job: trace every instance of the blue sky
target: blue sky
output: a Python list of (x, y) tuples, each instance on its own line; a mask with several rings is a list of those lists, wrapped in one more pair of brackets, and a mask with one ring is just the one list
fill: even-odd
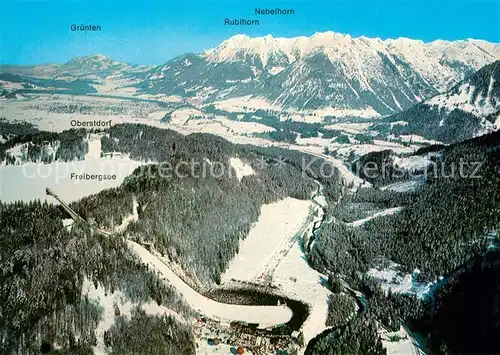
[[(328, 30), (358, 36), (388, 38), (407, 37), (430, 41), (437, 39), (453, 40), (468, 38), (475, 38), (500, 43), (500, 0), (445, 0), (355, 1), (324, 1), (310, 0), (278, 2), (263, 1), (225, 0), (174, 1), (162, 0), (0, 0), (1, 19), (0, 46), (0, 63), (11, 64), (59, 63), (67, 61), (76, 56), (103, 54), (118, 60), (142, 64), (160, 64), (175, 56), (187, 52), (198, 52), (214, 46), (233, 35), (243, 33), (253, 36), (272, 35), (276, 37), (305, 36)], [(254, 16), (254, 7), (281, 8), (295, 8), (295, 16)], [(261, 26), (223, 26), (224, 18), (259, 18)], [(102, 32), (70, 32), (70, 24), (93, 24), (102, 26)]]

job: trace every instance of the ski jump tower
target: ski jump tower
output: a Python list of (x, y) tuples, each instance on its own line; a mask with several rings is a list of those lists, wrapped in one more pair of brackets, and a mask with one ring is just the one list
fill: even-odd
[(46, 194), (55, 198), (68, 213), (75, 222), (83, 222), (87, 222), (81, 217), (64, 202), (56, 193), (49, 188), (46, 188)]
[(54, 197), (61, 205), (64, 209), (71, 217), (75, 222), (82, 222), (84, 223), (91, 228), (91, 231), (107, 236), (111, 236), (111, 233), (98, 228), (97, 227), (90, 224), (76, 213), (72, 208), (68, 206), (68, 204), (61, 199), (56, 193), (47, 187), (45, 190), (45, 193), (50, 196)]

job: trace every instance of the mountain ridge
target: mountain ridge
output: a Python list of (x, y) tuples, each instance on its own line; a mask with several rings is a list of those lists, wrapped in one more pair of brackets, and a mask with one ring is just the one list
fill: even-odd
[[(55, 76), (59, 80), (87, 79), (113, 88), (132, 87), (137, 94), (156, 95), (174, 95), (200, 105), (222, 100), (249, 96), (264, 100), (282, 109), (307, 110), (328, 110), (340, 116), (374, 117), (391, 115), (402, 111), (426, 99), (445, 91), (485, 65), (500, 59), (500, 44), (472, 39), (453, 41), (437, 40), (430, 42), (405, 38), (383, 40), (379, 38), (357, 37), (328, 31), (316, 33), (309, 37), (276, 38), (272, 36), (252, 37), (240, 34), (231, 37), (215, 47), (200, 53), (185, 53), (156, 66), (140, 66), (117, 61), (102, 55), (77, 57), (64, 64), (39, 71), (44, 75)], [(36, 67), (29, 69), (1, 66), (2, 71), (37, 76)]]
[(386, 122), (406, 122), (406, 124), (399, 124), (393, 125), (392, 133), (397, 135), (402, 134), (417, 134), (431, 139), (435, 139), (446, 143), (450, 143), (471, 138), (500, 129), (500, 59), (482, 68), (476, 72), (468, 76), (445, 93), (439, 94), (407, 110), (385, 119)]
[[(331, 32), (323, 32), (310, 37), (276, 38), (269, 36), (251, 38), (246, 35), (235, 35), (213, 48), (198, 54), (191, 54), (197, 58), (196, 69), (191, 66), (189, 75), (183, 75), (186, 69), (179, 65), (179, 57), (153, 69), (154, 75), (148, 75), (141, 86), (149, 92), (158, 93), (190, 92), (205, 101), (224, 99), (250, 95), (265, 99), (280, 106), (301, 109), (315, 109), (329, 107), (348, 110), (352, 109), (360, 111), (373, 110), (382, 116), (398, 112), (447, 89), (483, 66), (500, 58), (500, 45), (479, 40), (444, 41), (440, 40), (428, 43), (404, 38), (384, 40), (365, 37), (354, 38), (350, 36)], [(212, 88), (211, 94), (205, 94), (201, 88)], [(221, 73), (214, 78), (213, 72)]]

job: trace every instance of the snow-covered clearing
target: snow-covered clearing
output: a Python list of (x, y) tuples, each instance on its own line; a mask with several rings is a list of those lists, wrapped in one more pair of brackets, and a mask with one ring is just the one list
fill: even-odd
[[(310, 123), (321, 123), (325, 120), (324, 119), (321, 115), (317, 115), (312, 112), (306, 111), (307, 113), (298, 112), (296, 113), (292, 113), (286, 116), (281, 116), (281, 120), (287, 119), (291, 119), (292, 121)], [(289, 111), (288, 109), (287, 112)]]
[(244, 176), (248, 176), (256, 174), (255, 173), (255, 172), (251, 166), (240, 159), (238, 158), (233, 157), (229, 159), (230, 166), (235, 170), (237, 178), (241, 181), (241, 180)]
[(394, 208), (389, 208), (382, 211), (376, 213), (370, 216), (353, 222), (347, 223), (348, 226), (355, 227), (361, 226), (363, 224), (377, 217), (391, 215), (397, 213), (403, 209), (400, 207), (396, 207)]
[[(327, 277), (311, 268), (305, 259), (302, 251), (298, 242), (296, 242), (277, 267), (272, 276), (273, 284), (277, 285), (283, 294), (290, 298), (300, 300), (310, 305), (310, 313), (302, 327), (304, 338), (304, 344), (326, 329), (325, 323), (327, 318), (328, 300), (330, 291), (320, 282)], [(312, 227), (313, 223), (311, 223), (309, 231), (312, 233)]]
[[(305, 340), (305, 344), (325, 329), (327, 313), (329, 291), (320, 282), (326, 277), (313, 269), (309, 266), (300, 247), (299, 240), (294, 237), (298, 234), (312, 235), (313, 226), (321, 219), (321, 211), (320, 206), (325, 203), (319, 194), (315, 199), (319, 204), (315, 204), (310, 201), (304, 201), (288, 198), (270, 205), (263, 205), (261, 216), (245, 240), (241, 242), (239, 254), (232, 261), (229, 268), (223, 276), (223, 282), (228, 282), (232, 279), (245, 281), (270, 282), (279, 289), (281, 293), (290, 298), (300, 300), (311, 305), (310, 313), (302, 328)], [(308, 218), (311, 207), (319, 211), (319, 218)], [(264, 274), (265, 278), (259, 277)]]
[(23, 83), (14, 82), (2, 80), (0, 80), (0, 88), (4, 89), (15, 90), (19, 90), (24, 88), (23, 85)]
[(400, 144), (394, 142), (390, 142), (378, 140), (374, 140), (372, 144), (347, 144), (332, 143), (328, 146), (331, 152), (335, 151), (338, 156), (347, 157), (353, 152), (357, 156), (364, 155), (373, 152), (385, 150), (389, 149), (398, 154), (402, 154), (414, 152), (417, 147), (413, 146), (406, 147)]
[(327, 107), (320, 109), (314, 110), (317, 115), (325, 116), (346, 117), (354, 117), (371, 118), (378, 117), (381, 115), (370, 106), (368, 106), (363, 109), (349, 109), (341, 108)]
[(168, 283), (172, 284), (194, 310), (210, 318), (227, 322), (236, 321), (259, 324), (260, 329), (286, 323), (292, 318), (292, 310), (286, 306), (249, 306), (219, 303), (202, 295), (193, 289), (181, 279), (164, 263), (157, 257), (140, 245), (132, 241), (127, 241), (130, 249), (136, 252), (143, 262), (157, 270), (160, 274)]
[(175, 317), (178, 321), (185, 322), (185, 319), (183, 318), (177, 313), (164, 306), (159, 306), (156, 302), (152, 301), (141, 304), (135, 304), (126, 299), (125, 295), (120, 291), (116, 291), (111, 294), (107, 292), (99, 285), (97, 289), (91, 281), (85, 278), (82, 289), (82, 296), (86, 296), (91, 300), (97, 301), (104, 311), (100, 322), (96, 330), (97, 346), (93, 348), (96, 355), (103, 355), (107, 354), (104, 342), (104, 332), (110, 328), (114, 324), (115, 318), (115, 305), (117, 306), (120, 312), (120, 316), (124, 316), (130, 319), (131, 315), (132, 309), (138, 305), (149, 315), (166, 315)]
[(431, 145), (438, 144), (442, 144), (442, 142), (435, 140), (430, 140), (423, 137), (419, 135), (417, 135), (411, 134), (413, 135), (400, 135), (399, 138), (404, 142), (408, 142), (421, 143)]
[(414, 340), (411, 336), (402, 325), (399, 331), (393, 332), (389, 332), (385, 329), (380, 329), (379, 332), (380, 338), (381, 336), (383, 346), (387, 349), (387, 355), (418, 355), (421, 353), (417, 345)]
[(240, 97), (219, 101), (214, 102), (215, 108), (231, 112), (245, 112), (249, 110), (252, 111), (259, 109), (268, 110), (266, 109), (280, 111), (282, 110), (281, 106), (271, 103), (262, 98), (257, 98), (250, 95)]
[(300, 145), (309, 146), (316, 146), (325, 147), (329, 146), (332, 140), (333, 139), (329, 139), (320, 137), (315, 137), (303, 138), (299, 136), (296, 140), (296, 144)]
[(397, 192), (409, 192), (417, 190), (417, 189), (425, 184), (425, 179), (415, 179), (413, 180), (408, 181), (396, 182), (382, 187), (379, 189), (383, 191), (387, 190)]
[(265, 272), (270, 269), (275, 260), (279, 260), (282, 253), (285, 253), (296, 240), (297, 233), (299, 233), (306, 222), (312, 205), (311, 201), (300, 200), (288, 197), (280, 201), (261, 206), (261, 212), (258, 220), (251, 230), (246, 238), (240, 242), (239, 252), (230, 263), (228, 268), (222, 276), (222, 283), (230, 282), (232, 279), (240, 281), (254, 281)]
[[(332, 156), (324, 154), (322, 149), (317, 147), (311, 146), (289, 145), (284, 146), (282, 145), (278, 145), (286, 148), (301, 151), (320, 158), (324, 159), (325, 164), (329, 164), (333, 167), (338, 169), (343, 179), (344, 183), (352, 183), (356, 186), (362, 185), (364, 183), (366, 188), (372, 185), (367, 182), (363, 182), (363, 180), (356, 175), (340, 160)], [(309, 160), (305, 162), (304, 167), (307, 167), (307, 165), (310, 161)]]
[(134, 96), (135, 98), (147, 100), (161, 101), (164, 102), (179, 103), (183, 101), (183, 98), (177, 95), (172, 95), (158, 94), (152, 95), (154, 94), (139, 94)]
[(115, 231), (119, 233), (125, 231), (128, 226), (131, 222), (137, 222), (139, 217), (137, 207), (138, 207), (138, 203), (135, 197), (133, 199), (133, 210), (131, 214), (123, 218), (121, 224), (115, 228)]
[(88, 159), (99, 159), (101, 154), (101, 141), (99, 136), (95, 137), (93, 137), (87, 141), (88, 145), (88, 152), (85, 158)]
[(148, 114), (148, 119), (159, 121), (164, 118), (168, 111), (155, 111)]
[(348, 133), (352, 133), (354, 134), (364, 132), (374, 123), (335, 123), (324, 127), (327, 129), (338, 130), (340, 130)]
[(137, 89), (133, 86), (125, 87), (120, 87), (120, 83), (116, 82), (106, 79), (103, 84), (93, 84), (92, 86), (96, 89), (98, 94), (103, 95), (109, 95), (129, 97), (133, 97), (137, 93)]
[(433, 282), (425, 283), (419, 282), (417, 281), (420, 273), (419, 269), (415, 269), (411, 275), (400, 271), (401, 265), (391, 262), (387, 267), (382, 267), (372, 268), (368, 270), (367, 275), (379, 281), (382, 289), (386, 292), (390, 290), (394, 293), (402, 293), (413, 294), (420, 298), (424, 298), (431, 293), (433, 288), (441, 282), (443, 282), (443, 278), (441, 277)]
[(205, 118), (189, 120), (185, 117), (181, 118), (177, 118), (170, 123), (175, 126), (179, 126), (192, 132), (198, 132), (209, 133), (221, 136), (230, 135), (228, 136), (247, 135), (251, 135), (256, 133), (271, 132), (276, 130), (273, 128), (257, 122), (234, 121), (218, 115), (216, 118)]
[(421, 170), (425, 169), (432, 163), (428, 156), (414, 155), (416, 156), (402, 157), (404, 158), (394, 157), (394, 165), (411, 171)]

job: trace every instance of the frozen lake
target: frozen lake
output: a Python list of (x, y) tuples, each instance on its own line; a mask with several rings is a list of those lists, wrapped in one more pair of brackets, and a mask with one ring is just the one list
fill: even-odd
[[(127, 176), (143, 163), (126, 158), (115, 159), (103, 158), (87, 158), (86, 160), (69, 162), (56, 162), (49, 164), (31, 163), (19, 165), (0, 166), (0, 201), (5, 202), (13, 202), (17, 200), (30, 201), (37, 199), (46, 200), (51, 203), (58, 203), (55, 199), (46, 195), (45, 190), (48, 186), (66, 202), (74, 202), (86, 196), (97, 193), (105, 189), (119, 186)], [(116, 175), (116, 179), (97, 181), (99, 180), (83, 180), (72, 178), (72, 173), (77, 175), (84, 174)]]

